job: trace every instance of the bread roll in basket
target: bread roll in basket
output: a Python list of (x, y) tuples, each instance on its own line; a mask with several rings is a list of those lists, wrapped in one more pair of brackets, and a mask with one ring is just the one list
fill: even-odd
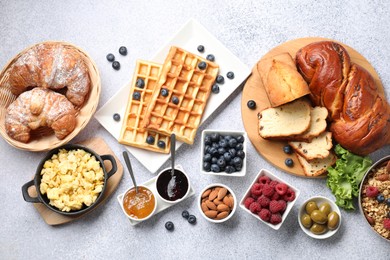
[[(45, 41), (34, 45), (27, 48), (18, 54), (6, 64), (0, 73), (0, 133), (9, 144), (19, 149), (31, 151), (44, 151), (52, 149), (67, 143), (77, 135), (87, 124), (96, 110), (100, 97), (101, 85), (99, 73), (96, 65), (87, 53), (78, 47), (70, 43), (57, 41)], [(76, 125), (74, 129), (71, 133), (61, 140), (56, 137), (52, 129), (45, 127), (41, 127), (31, 132), (31, 139), (29, 142), (25, 143), (15, 140), (7, 134), (5, 126), (5, 119), (7, 108), (12, 102), (16, 100), (17, 96), (13, 94), (10, 82), (10, 75), (12, 67), (17, 60), (31, 49), (40, 44), (61, 44), (63, 48), (75, 51), (83, 61), (88, 71), (90, 82), (90, 89), (83, 102), (80, 106), (75, 106), (76, 112)], [(62, 92), (60, 89), (56, 92)]]

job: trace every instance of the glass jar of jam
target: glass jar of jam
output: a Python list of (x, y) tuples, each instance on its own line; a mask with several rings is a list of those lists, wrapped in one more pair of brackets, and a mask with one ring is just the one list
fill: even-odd
[(158, 175), (156, 183), (156, 188), (159, 196), (163, 199), (168, 202), (176, 202), (184, 198), (188, 194), (190, 186), (189, 181), (187, 177), (183, 172), (178, 169), (175, 169), (173, 175), (170, 168), (164, 170)]
[(128, 216), (134, 219), (141, 220), (151, 216), (154, 211), (156, 207), (156, 201), (155, 197), (151, 191), (147, 188), (142, 186), (138, 186), (138, 192), (137, 194), (135, 187), (126, 192), (123, 198), (123, 207)]

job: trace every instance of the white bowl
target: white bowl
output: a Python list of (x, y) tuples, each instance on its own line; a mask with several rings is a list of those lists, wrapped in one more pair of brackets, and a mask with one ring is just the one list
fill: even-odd
[(174, 204), (180, 202), (185, 199), (188, 195), (190, 191), (191, 186), (189, 177), (181, 167), (175, 167), (175, 170), (180, 171), (186, 177), (188, 184), (188, 188), (184, 196), (179, 199), (172, 201), (166, 199), (162, 197), (158, 191), (157, 185), (158, 181), (158, 180), (163, 173), (168, 170), (171, 170), (171, 166), (160, 171), (158, 175), (157, 176), (155, 184), (156, 186), (155, 188), (160, 199), (165, 202), (170, 204)]
[[(322, 196), (315, 196), (308, 199), (301, 205), (298, 216), (298, 221), (301, 228), (307, 235), (313, 238), (318, 239), (325, 239), (330, 237), (334, 235), (339, 229), (341, 225), (341, 213), (339, 208), (334, 202), (327, 198)], [(318, 206), (325, 202), (329, 203), (331, 207), (331, 211), (335, 211), (339, 216), (339, 222), (338, 227), (334, 230), (329, 230), (325, 233), (318, 235), (311, 232), (310, 229), (304, 227), (301, 222), (301, 217), (305, 212), (305, 208), (306, 204), (311, 201), (312, 201), (316, 202)]]
[[(300, 194), (300, 190), (299, 190), (290, 184), (276, 176), (267, 170), (265, 169), (261, 169), (259, 173), (256, 176), (251, 184), (248, 188), (240, 202), (240, 207), (245, 211), (263, 223), (267, 225), (273, 229), (277, 230), (281, 227), (298, 198)], [(271, 180), (275, 180), (281, 183), (284, 183), (295, 192), (295, 198), (292, 202), (288, 202), (287, 205), (286, 209), (284, 212), (282, 216), (282, 221), (278, 224), (274, 225), (265, 221), (262, 220), (258, 215), (253, 213), (248, 209), (245, 207), (244, 203), (246, 198), (250, 196), (250, 192), (251, 188), (258, 180), (261, 176), (268, 176)]]
[[(223, 184), (219, 183), (215, 183), (208, 185), (201, 191), (199, 196), (198, 199), (198, 208), (202, 216), (208, 221), (214, 223), (222, 223), (230, 219), (234, 214), (236, 210), (237, 206), (237, 200), (235, 195), (233, 191), (227, 186)], [(221, 187), (226, 188), (231, 195), (232, 195), (234, 200), (234, 204), (233, 208), (227, 217), (219, 220), (215, 220), (210, 218), (205, 215), (201, 207), (202, 195), (207, 189), (213, 188), (214, 187)]]
[(135, 218), (129, 215), (125, 210), (123, 205), (124, 201), (123, 201), (127, 193), (128, 192), (133, 189), (135, 189), (135, 187), (132, 187), (127, 190), (126, 191), (123, 196), (122, 201), (122, 210), (126, 216), (132, 220), (139, 221), (143, 221), (148, 219), (152, 216), (153, 216), (157, 208), (157, 201), (156, 194), (149, 188), (143, 185), (137, 185), (138, 187), (142, 187), (152, 192), (154, 198), (154, 202), (155, 202), (154, 208), (150, 214), (147, 217), (143, 218)]
[[(243, 131), (239, 131), (219, 130), (213, 130), (207, 129), (202, 131), (201, 143), (200, 164), (200, 169), (201, 173), (208, 175), (228, 176), (241, 177), (245, 176), (246, 172), (247, 154), (246, 149), (248, 138), (247, 133)], [(229, 174), (223, 171), (218, 173), (216, 172), (211, 172), (213, 171), (208, 172), (203, 169), (203, 159), (205, 146), (204, 141), (205, 136), (211, 134), (216, 133), (224, 135), (230, 135), (236, 137), (240, 135), (244, 136), (243, 149), (244, 153), (245, 151), (245, 156), (243, 160), (243, 165), (241, 170), (240, 171)]]

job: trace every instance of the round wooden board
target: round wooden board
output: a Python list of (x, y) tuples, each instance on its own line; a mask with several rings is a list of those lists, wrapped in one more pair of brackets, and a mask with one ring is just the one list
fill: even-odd
[[(286, 142), (274, 141), (269, 141), (261, 138), (258, 132), (258, 120), (257, 116), (259, 112), (266, 108), (270, 107), (270, 104), (259, 74), (257, 69), (258, 63), (256, 63), (252, 70), (252, 74), (248, 79), (243, 90), (241, 105), (241, 110), (244, 126), (249, 138), (256, 149), (264, 158), (277, 167), (288, 173), (301, 177), (312, 178), (324, 178), (326, 175), (317, 176), (317, 177), (306, 176), (295, 155), (296, 154), (288, 155), (283, 152), (283, 146), (287, 144)], [(262, 57), (260, 61), (263, 59), (269, 58), (284, 52), (289, 52), (294, 59), (297, 51), (304, 46), (313, 42), (326, 40), (335, 41), (330, 39), (314, 37), (312, 38), (302, 38), (286, 42), (274, 48)], [(379, 91), (384, 92), (383, 87), (378, 75), (375, 70), (367, 60), (359, 53), (350, 47), (342, 43), (338, 42), (346, 48), (351, 58), (351, 61), (362, 66), (370, 72), (374, 79), (378, 87)], [(294, 166), (290, 168), (285, 165), (284, 160), (289, 157), (292, 158), (294, 162)], [(247, 107), (247, 102), (250, 100), (254, 100), (257, 105), (256, 109), (252, 110)]]

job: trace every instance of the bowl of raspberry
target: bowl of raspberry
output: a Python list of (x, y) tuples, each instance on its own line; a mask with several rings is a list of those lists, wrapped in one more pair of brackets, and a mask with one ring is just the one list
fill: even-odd
[(278, 230), (282, 225), (300, 194), (299, 190), (265, 169), (261, 169), (247, 190), (240, 202), (240, 206), (242, 209), (273, 229)]

